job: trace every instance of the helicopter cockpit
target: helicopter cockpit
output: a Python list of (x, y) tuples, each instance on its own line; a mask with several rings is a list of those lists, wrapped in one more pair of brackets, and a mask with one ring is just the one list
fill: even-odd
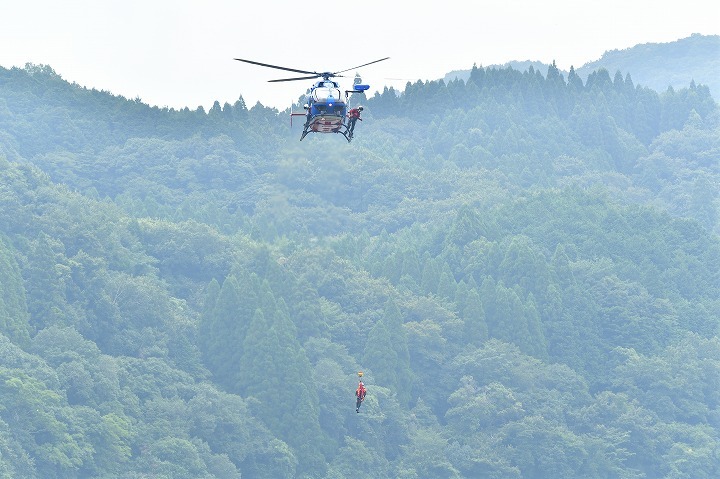
[(344, 115), (345, 104), (341, 99), (341, 91), (334, 82), (328, 81), (323, 82), (319, 82), (312, 92), (312, 101), (311, 103), (315, 111), (312, 113), (327, 114), (331, 114)]
[(341, 98), (341, 94), (340, 89), (334, 86), (332, 82), (324, 82), (324, 84), (315, 88), (312, 93), (313, 101), (316, 102), (339, 102)]

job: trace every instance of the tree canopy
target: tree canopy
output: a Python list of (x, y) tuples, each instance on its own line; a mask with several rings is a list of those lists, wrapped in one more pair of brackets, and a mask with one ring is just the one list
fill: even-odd
[[(364, 118), (351, 145), (333, 135), (309, 135), (301, 144), (282, 113), (259, 104), (249, 109), (243, 100), (205, 110), (163, 109), (66, 82), (48, 66), (29, 65), (0, 72), (0, 477), (51, 478), (341, 478), (361, 467), (368, 477), (420, 478), (671, 477), (720, 477), (720, 112), (707, 87), (695, 85), (659, 92), (634, 84), (629, 72), (594, 70), (584, 82), (573, 69), (567, 79), (554, 65), (547, 71), (474, 67), (467, 80), (409, 82), (402, 93), (391, 89), (364, 100)], [(359, 415), (354, 409), (354, 390), (360, 369), (369, 393)]]

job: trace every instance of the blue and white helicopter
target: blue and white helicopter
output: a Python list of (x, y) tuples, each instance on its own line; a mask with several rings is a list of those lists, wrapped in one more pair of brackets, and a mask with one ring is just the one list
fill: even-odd
[(339, 84), (330, 78), (343, 77), (342, 73), (389, 59), (386, 57), (372, 62), (335, 72), (321, 72), (302, 70), (263, 63), (245, 59), (235, 58), (235, 60), (251, 64), (303, 74), (307, 76), (269, 80), (269, 82), (282, 82), (321, 78), (309, 90), (304, 108), (306, 113), (297, 113), (291, 112), (291, 126), (293, 116), (302, 116), (306, 117), (300, 141), (302, 141), (308, 133), (340, 133), (350, 142), (353, 137), (353, 133), (349, 126), (347, 118), (349, 94), (360, 93), (369, 90), (369, 85), (356, 81), (352, 90), (345, 90), (343, 98)]

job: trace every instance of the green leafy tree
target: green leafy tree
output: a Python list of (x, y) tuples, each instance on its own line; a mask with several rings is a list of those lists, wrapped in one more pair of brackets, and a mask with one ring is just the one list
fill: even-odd
[(401, 477), (418, 477), (429, 476), (439, 478), (459, 478), (463, 476), (451, 463), (446, 456), (446, 451), (448, 447), (448, 441), (441, 432), (435, 429), (417, 428), (410, 436), (408, 444), (403, 447), (405, 453), (403, 462), (400, 466)]
[(500, 433), (504, 444), (513, 446), (509, 454), (513, 463), (517, 465), (523, 477), (533, 478), (554, 477), (579, 477), (585, 475), (584, 467), (587, 460), (587, 452), (585, 448), (583, 439), (564, 426), (537, 416), (528, 416), (519, 421), (510, 423), (503, 427)]
[(520, 401), (512, 391), (499, 383), (492, 383), (486, 386), (479, 387), (472, 376), (464, 376), (461, 380), (461, 387), (449, 396), (448, 401), (450, 407), (445, 415), (453, 432), (459, 436), (468, 437), (480, 433), (489, 429), (496, 430), (501, 426), (522, 417), (526, 414)]
[(139, 469), (144, 474), (151, 474), (161, 477), (168, 477), (188, 479), (207, 476), (207, 468), (196, 446), (186, 439), (171, 436), (159, 439), (148, 446), (139, 459)]
[[(191, 423), (190, 434), (206, 442), (214, 453), (228, 458), (235, 469), (253, 477), (291, 477), (295, 472), (297, 459), (287, 444), (275, 438), (251, 411), (252, 398), (247, 401), (236, 395), (225, 393), (206, 383), (198, 386), (188, 402), (189, 416)], [(227, 467), (221, 459), (215, 459), (211, 462), (220, 461), (219, 466)]]
[(0, 368), (0, 392), (3, 398), (3, 406), (0, 412), (0, 418), (8, 424), (13, 432), (13, 440), (18, 442), (25, 451), (34, 459), (39, 477), (58, 478), (76, 474), (83, 463), (81, 447), (68, 431), (68, 425), (59, 419), (62, 408), (66, 407), (63, 403), (61, 394), (48, 388), (41, 380), (17, 369)]
[(30, 479), (34, 479), (39, 477), (32, 458), (17, 442), (13, 437), (9, 426), (4, 420), (0, 419), (0, 477), (3, 479), (13, 479), (19, 477), (24, 477)]
[(357, 473), (359, 467), (358, 464), (362, 464), (361, 468), (363, 474), (375, 477), (388, 477), (390, 473), (390, 463), (384, 456), (371, 448), (362, 440), (347, 436), (344, 439), (344, 443), (331, 463), (325, 476), (326, 479), (342, 479)]

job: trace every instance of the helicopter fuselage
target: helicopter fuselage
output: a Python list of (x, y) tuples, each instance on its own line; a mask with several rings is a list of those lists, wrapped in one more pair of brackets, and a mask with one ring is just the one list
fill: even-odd
[(324, 133), (338, 132), (341, 127), (343, 127), (347, 110), (347, 103), (342, 97), (338, 84), (332, 81), (326, 80), (317, 83), (311, 90), (308, 96), (306, 129), (313, 132)]

